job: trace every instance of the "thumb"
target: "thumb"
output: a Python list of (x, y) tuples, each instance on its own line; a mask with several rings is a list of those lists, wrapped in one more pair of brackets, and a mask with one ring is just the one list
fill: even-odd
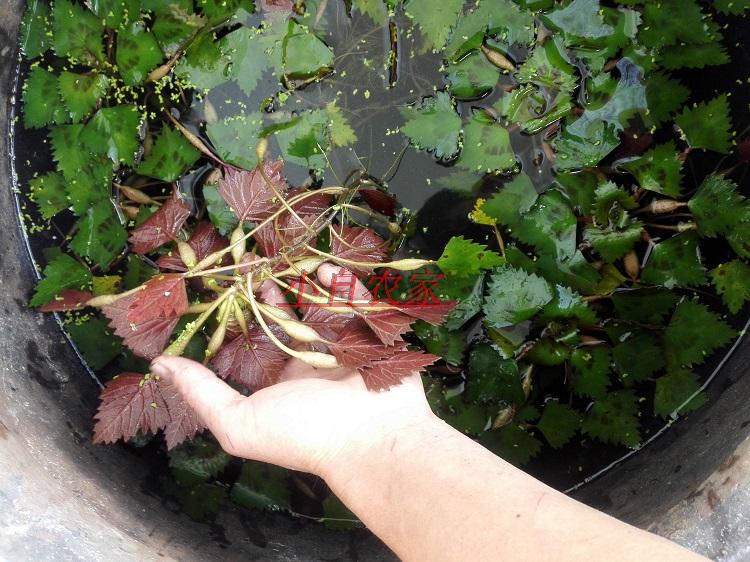
[(238, 448), (242, 445), (232, 438), (231, 430), (235, 425), (232, 420), (239, 414), (238, 408), (246, 398), (224, 382), (211, 371), (199, 363), (182, 357), (160, 356), (151, 363), (151, 372), (173, 384), (178, 392), (195, 411), (217, 439), (225, 450), (231, 454), (238, 454)]

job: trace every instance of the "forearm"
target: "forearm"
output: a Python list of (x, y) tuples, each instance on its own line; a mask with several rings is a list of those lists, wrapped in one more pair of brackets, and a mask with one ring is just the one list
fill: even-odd
[(384, 437), (345, 455), (324, 476), (334, 492), (402, 559), (408, 561), (484, 561), (524, 562), (547, 560), (578, 562), (591, 561), (687, 562), (705, 560), (665, 540), (621, 523), (558, 493), (505, 462), (436, 418), (432, 418), (417, 426), (384, 432)]

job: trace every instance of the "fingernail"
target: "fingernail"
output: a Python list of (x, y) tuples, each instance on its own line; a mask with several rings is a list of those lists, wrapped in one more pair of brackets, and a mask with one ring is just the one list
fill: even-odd
[(171, 370), (167, 366), (160, 362), (160, 357), (151, 362), (150, 369), (151, 373), (155, 375), (160, 377), (165, 378), (171, 375)]

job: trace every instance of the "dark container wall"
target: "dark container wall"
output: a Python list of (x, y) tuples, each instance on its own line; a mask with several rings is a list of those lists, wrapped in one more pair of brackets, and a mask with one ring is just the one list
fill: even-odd
[[(0, 101), (5, 111), (0, 112), (0, 245), (0, 492), (0, 558), (7, 560), (165, 560), (361, 561), (374, 562), (394, 559), (384, 546), (367, 532), (336, 532), (311, 523), (292, 520), (286, 517), (226, 510), (213, 526), (195, 524), (165, 501), (146, 492), (147, 467), (126, 449), (118, 447), (94, 447), (90, 442), (91, 416), (99, 390), (67, 343), (54, 319), (25, 308), (36, 279), (21, 230), (12, 192), (12, 140), (9, 125), (17, 59), (17, 29), (25, 3), (20, 0), (0, 1)], [(750, 547), (750, 451), (745, 439), (750, 432), (750, 377), (744, 376), (750, 345), (742, 341), (712, 387), (723, 392), (707, 406), (670, 430), (659, 441), (574, 494), (579, 499), (642, 527), (651, 528), (711, 556), (739, 562)]]

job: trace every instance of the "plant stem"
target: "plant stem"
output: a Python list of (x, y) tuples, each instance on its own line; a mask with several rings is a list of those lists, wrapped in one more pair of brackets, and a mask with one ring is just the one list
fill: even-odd
[(215, 311), (230, 295), (236, 294), (236, 289), (232, 287), (224, 293), (219, 296), (196, 320), (188, 324), (172, 344), (169, 345), (163, 353), (163, 355), (172, 356), (181, 356), (185, 349), (189, 343)]

